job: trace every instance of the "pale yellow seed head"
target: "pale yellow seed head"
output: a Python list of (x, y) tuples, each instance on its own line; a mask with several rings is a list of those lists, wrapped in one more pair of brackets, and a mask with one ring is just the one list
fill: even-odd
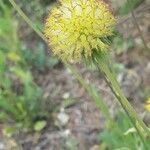
[(102, 0), (60, 0), (56, 6), (52, 9), (46, 21), (44, 32), (45, 36), (47, 39), (48, 43), (55, 55), (56, 55), (63, 60), (68, 61), (80, 62), (81, 61), (83, 56), (86, 58), (90, 58), (92, 56), (94, 49), (98, 49), (102, 51), (104, 51), (108, 48), (108, 44), (107, 44), (100, 39), (104, 38), (112, 35), (113, 30), (112, 27), (114, 26), (115, 22), (114, 16), (113, 16), (108, 7)]

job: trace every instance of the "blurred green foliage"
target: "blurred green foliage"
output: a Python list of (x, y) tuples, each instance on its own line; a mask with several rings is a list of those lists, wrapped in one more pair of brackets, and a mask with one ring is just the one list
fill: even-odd
[(3, 1), (0, 1), (0, 121), (8, 125), (10, 127), (5, 131), (9, 131), (7, 132), (14, 131), (9, 128), (17, 129), (21, 129), (25, 131), (30, 130), (34, 130), (38, 131), (44, 128), (46, 124), (45, 120), (48, 115), (48, 110), (45, 110), (43, 99), (43, 92), (41, 88), (37, 86), (33, 79), (31, 69), (33, 68), (43, 72), (47, 68), (53, 67), (58, 61), (54, 58), (50, 59), (50, 57), (46, 55), (43, 45), (38, 45), (37, 51), (33, 53), (31, 50), (23, 48), (20, 40), (18, 36), (18, 22), (14, 19), (12, 10), (9, 6), (4, 4)]
[[(111, 124), (107, 123), (105, 127), (106, 127), (104, 131), (99, 134), (98, 139), (100, 140), (102, 149), (106, 150), (113, 150), (111, 149), (118, 150), (145, 150), (145, 149), (142, 144), (140, 139), (135, 129), (136, 128), (133, 128), (131, 123), (128, 118), (123, 111), (118, 111), (115, 117), (116, 123), (119, 126), (115, 126)], [(148, 145), (149, 150), (150, 148), (150, 142), (149, 144), (147, 143)], [(118, 128), (119, 128), (121, 132), (117, 132), (119, 131)]]
[(31, 51), (31, 50), (26, 48), (22, 48), (22, 52), (25, 60), (31, 68), (35, 69), (42, 72), (47, 71), (45, 70), (50, 69), (57, 65), (59, 63), (58, 59), (53, 56), (50, 57), (45, 51), (45, 47), (43, 43), (41, 42), (40, 42), (36, 45), (36, 49), (35, 51)]
[(119, 10), (120, 15), (127, 15), (129, 13), (140, 4), (143, 0), (131, 0), (133, 1), (129, 0), (130, 4), (130, 6), (126, 0), (126, 2)]
[(129, 38), (125, 39), (121, 36), (119, 35), (115, 37), (113, 41), (113, 48), (116, 55), (120, 55), (127, 52), (129, 50), (133, 48), (134, 46), (134, 42), (132, 38)]

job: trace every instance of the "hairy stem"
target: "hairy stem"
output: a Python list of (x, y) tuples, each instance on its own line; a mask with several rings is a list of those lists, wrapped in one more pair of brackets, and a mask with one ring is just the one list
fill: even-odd
[(115, 76), (112, 72), (108, 65), (107, 64), (107, 60), (105, 60), (105, 55), (100, 57), (98, 55), (95, 60), (98, 68), (104, 75), (104, 77), (106, 80), (112, 91), (121, 105), (122, 107), (125, 111), (130, 119), (132, 123), (136, 129), (143, 142), (144, 145), (146, 145), (145, 142), (145, 134), (148, 137), (150, 137), (150, 132), (148, 128), (145, 124), (138, 116), (136, 112), (127, 99), (124, 95), (117, 81)]

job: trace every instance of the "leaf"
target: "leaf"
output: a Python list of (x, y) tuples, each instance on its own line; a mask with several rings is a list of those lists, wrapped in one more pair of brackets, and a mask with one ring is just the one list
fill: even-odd
[(11, 70), (19, 79), (20, 77), (20, 79), (23, 83), (27, 83), (26, 84), (31, 82), (32, 81), (32, 77), (31, 73), (27, 70), (23, 70), (22, 68), (12, 67)]
[(0, 112), (0, 120), (4, 121), (8, 120), (9, 116), (4, 112)]
[(131, 150), (131, 149), (127, 147), (124, 147), (115, 149), (116, 150)]
[(5, 69), (5, 56), (1, 51), (0, 49), (0, 73), (4, 71)]
[(46, 127), (47, 122), (45, 121), (37, 121), (34, 125), (34, 130), (37, 131), (42, 131), (40, 130), (44, 129), (45, 125)]
[(0, 95), (0, 109), (10, 112), (13, 112), (13, 108), (12, 107), (8, 102), (9, 101), (7, 101), (2, 97)]
[(130, 128), (123, 134), (126, 135), (127, 135), (131, 133), (135, 133), (136, 132), (135, 128)]
[(21, 59), (19, 55), (15, 52), (9, 52), (7, 56), (11, 61), (16, 62), (20, 61)]
[(8, 137), (12, 137), (12, 136), (16, 131), (17, 130), (13, 127), (8, 126), (3, 129), (3, 134)]
[(75, 100), (71, 98), (68, 98), (64, 100), (62, 104), (64, 108), (67, 108), (76, 104), (76, 101)]
[(77, 146), (79, 142), (78, 142), (76, 138), (69, 136), (66, 141), (65, 145), (67, 150), (77, 150)]

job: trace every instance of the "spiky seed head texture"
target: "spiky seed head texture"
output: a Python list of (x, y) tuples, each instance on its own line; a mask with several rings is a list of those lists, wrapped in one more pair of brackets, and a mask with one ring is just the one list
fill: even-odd
[(68, 61), (81, 62), (83, 55), (86, 59), (92, 56), (94, 50), (97, 49), (101, 51), (104, 51), (108, 49), (108, 44), (101, 39), (112, 35), (113, 33), (113, 27), (115, 23), (115, 19), (110, 10), (107, 4), (105, 3), (101, 0), (60, 0), (52, 9), (46, 20), (44, 31), (44, 34), (53, 53), (63, 60)]

